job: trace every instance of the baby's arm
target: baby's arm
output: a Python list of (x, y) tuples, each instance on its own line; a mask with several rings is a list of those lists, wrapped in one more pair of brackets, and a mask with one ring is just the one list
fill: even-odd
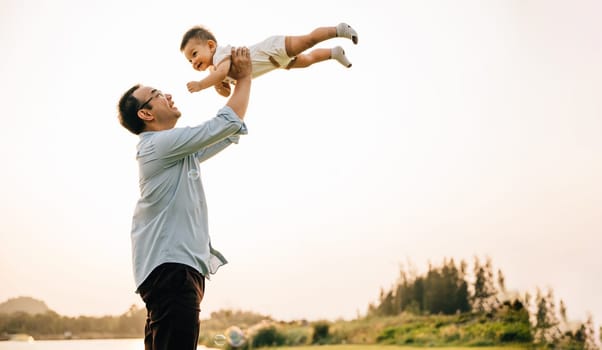
[(221, 93), (217, 86), (219, 84), (220, 88), (222, 88), (222, 82), (227, 76), (228, 72), (230, 68), (230, 58), (228, 57), (220, 62), (215, 69), (208, 76), (203, 79), (199, 81), (192, 81), (187, 84), (188, 90), (191, 92), (197, 92), (212, 86), (215, 86), (217, 91)]

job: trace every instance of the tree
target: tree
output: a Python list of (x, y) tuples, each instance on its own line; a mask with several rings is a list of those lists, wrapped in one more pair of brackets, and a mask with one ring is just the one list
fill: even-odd
[(534, 325), (535, 334), (534, 339), (537, 344), (552, 346), (554, 347), (558, 344), (561, 337), (560, 331), (557, 324), (559, 323), (555, 314), (555, 310), (553, 298), (553, 293), (550, 288), (547, 295), (543, 295), (540, 289), (538, 287), (536, 294), (535, 303), (536, 301), (535, 326)]
[(380, 302), (375, 311), (377, 315), (382, 316), (390, 316), (396, 314), (394, 310), (394, 302), (393, 304), (394, 299), (392, 291), (386, 292), (381, 288), (379, 300)]
[(467, 312), (471, 310), (470, 301), (469, 286), (466, 280), (466, 274), (467, 264), (464, 260), (460, 260), (460, 265), (458, 277), (458, 282), (459, 284), (456, 292), (457, 294), (456, 298), (457, 302), (457, 309), (461, 312)]
[(548, 314), (548, 306), (544, 296), (542, 295), (540, 290), (537, 288), (536, 297), (536, 303), (535, 324), (534, 326), (535, 334), (534, 338), (536, 343), (547, 344), (545, 334), (546, 330), (550, 327), (547, 316)]
[(568, 322), (567, 315), (567, 310), (564, 301), (561, 299), (560, 298), (559, 305), (559, 314), (562, 322), (565, 324)]
[(464, 278), (464, 267), (461, 263), (459, 270), (453, 259), (444, 259), (443, 263), (441, 267), (435, 267), (429, 264), (429, 270), (423, 281), (422, 292), (423, 300), (422, 304), (423, 310), (433, 314), (454, 314), (458, 312), (465, 312), (470, 310), (468, 295), (468, 285)]
[(600, 348), (596, 340), (593, 319), (591, 315), (589, 315), (585, 324), (584, 325), (584, 350), (600, 350)]
[(490, 312), (498, 308), (499, 304), (499, 300), (497, 298), (497, 291), (493, 282), (494, 278), (493, 277), (492, 266), (490, 258), (487, 258), (486, 263), (482, 266), (477, 256), (475, 257), (474, 266), (474, 271), (475, 279), (472, 298), (472, 308), (478, 312), (482, 313), (485, 312)]
[(445, 259), (440, 267), (430, 264), (426, 275), (420, 276), (414, 271), (406, 272), (402, 266), (397, 284), (389, 292), (381, 288), (378, 305), (369, 305), (368, 314), (373, 315), (396, 315), (404, 311), (419, 314), (425, 312), (433, 314), (452, 314), (470, 311), (469, 288), (465, 277), (466, 263), (462, 261), (459, 269), (453, 259)]
[(547, 295), (548, 309), (548, 317), (549, 323), (553, 326), (549, 330), (548, 334), (550, 343), (555, 345), (559, 343), (559, 341), (562, 336), (559, 326), (560, 323), (557, 316), (556, 312), (555, 299), (553, 294), (553, 290), (550, 288)]
[(498, 269), (498, 285), (500, 289), (501, 292), (505, 294), (506, 293), (505, 278), (504, 274), (502, 273), (501, 269)]

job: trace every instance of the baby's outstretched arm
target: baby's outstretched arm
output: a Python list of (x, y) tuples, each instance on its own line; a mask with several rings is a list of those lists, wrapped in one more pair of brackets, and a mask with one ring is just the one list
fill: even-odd
[(222, 94), (216, 85), (222, 86), (222, 82), (226, 77), (230, 68), (230, 59), (223, 59), (217, 66), (208, 76), (203, 79), (199, 81), (192, 81), (186, 84), (189, 92), (197, 92), (212, 86), (216, 86), (216, 90)]

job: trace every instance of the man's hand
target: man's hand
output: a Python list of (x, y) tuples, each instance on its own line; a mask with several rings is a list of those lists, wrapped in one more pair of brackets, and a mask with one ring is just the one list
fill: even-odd
[(215, 85), (214, 86), (215, 90), (222, 96), (224, 97), (228, 97), (229, 96), (231, 92), (231, 88), (229, 83), (225, 82), (222, 82)]
[(232, 48), (231, 53), (231, 64), (230, 69), (228, 75), (234, 79), (238, 80), (250, 77), (252, 70), (250, 55), (250, 50), (246, 47), (239, 47), (237, 48)]

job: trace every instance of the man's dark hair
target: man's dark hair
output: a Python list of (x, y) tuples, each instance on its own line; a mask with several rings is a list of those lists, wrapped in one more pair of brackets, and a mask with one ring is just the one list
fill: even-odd
[(185, 33), (181, 42), (180, 51), (183, 51), (185, 47), (191, 39), (198, 39), (204, 42), (209, 41), (207, 40), (212, 40), (217, 43), (215, 36), (207, 29), (201, 26), (194, 26)]
[(118, 106), (118, 117), (120, 124), (131, 132), (137, 135), (144, 131), (145, 125), (144, 121), (138, 117), (137, 113), (140, 108), (140, 102), (132, 95), (136, 90), (142, 86), (140, 84), (136, 84), (124, 93), (122, 97), (120, 98)]

